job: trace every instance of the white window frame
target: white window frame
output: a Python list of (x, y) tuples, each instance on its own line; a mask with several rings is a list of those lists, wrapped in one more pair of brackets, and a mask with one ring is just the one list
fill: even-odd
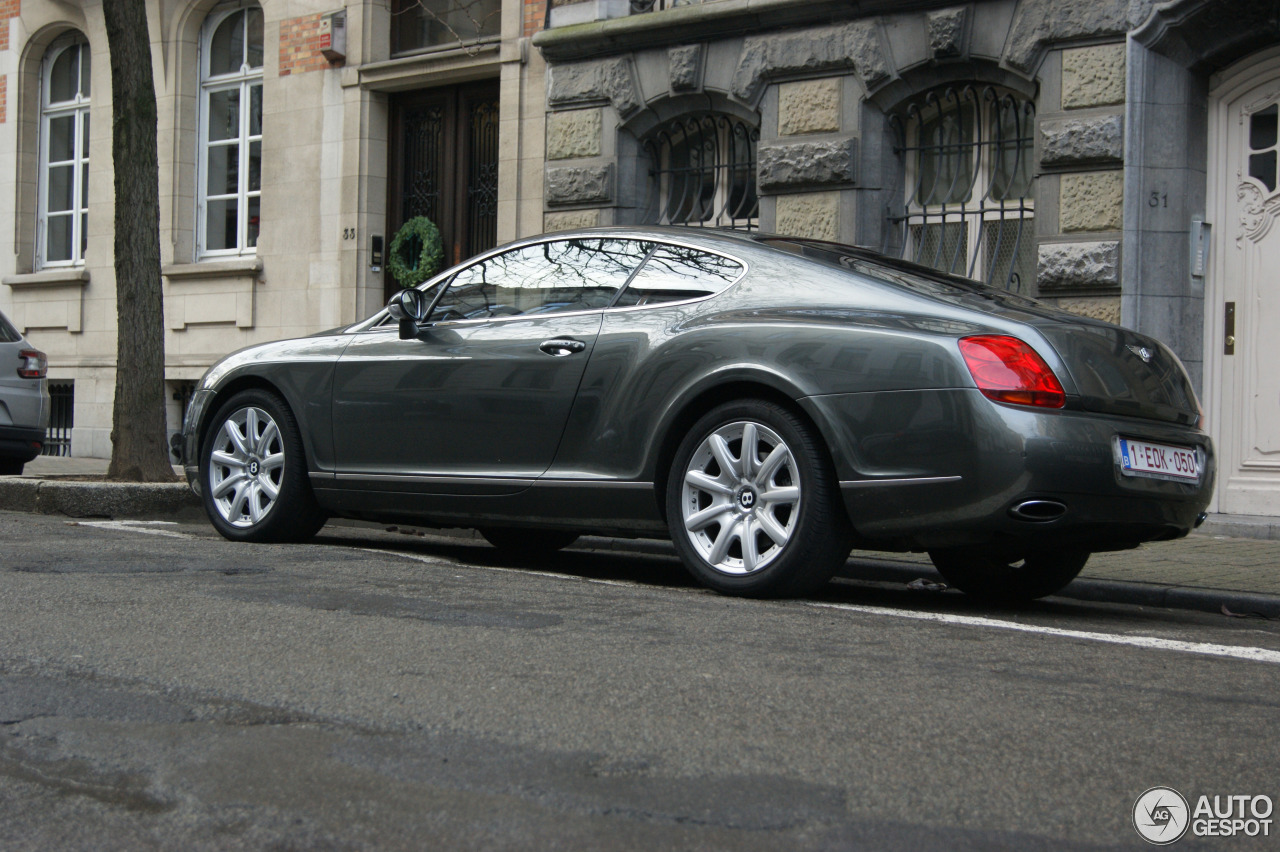
[[(994, 140), (988, 138), (993, 113), (1007, 97), (1017, 104), (1028, 104), (1028, 99), (993, 86), (955, 86), (934, 99), (926, 100), (925, 106), (909, 114), (905, 135), (912, 154), (905, 159), (906, 223), (903, 245), (906, 257), (933, 267), (933, 257), (921, 256), (915, 229), (942, 226), (965, 226), (964, 261), (953, 269), (945, 250), (945, 235), (941, 237), (944, 246), (941, 269), (985, 281), (992, 275), (985, 237), (988, 222), (1022, 221), (1020, 241), (1035, 245), (1035, 227), (1034, 174), (1025, 196), (995, 201), (987, 196), (993, 185), (997, 152)], [(939, 204), (921, 205), (918, 199), (920, 132), (924, 124), (950, 111), (953, 102), (959, 110), (972, 109), (975, 104), (973, 138), (964, 144), (972, 172), (969, 196), (961, 201)], [(1033, 118), (1024, 115), (1022, 120), (1029, 122), (1020, 132), (1025, 139), (1033, 136)], [(1022, 156), (1032, 158), (1032, 148), (1028, 143)], [(1020, 282), (1025, 291), (1032, 282)], [(1004, 286), (1005, 282), (994, 281), (995, 286)]]
[[(249, 204), (252, 199), (259, 199), (259, 217), (261, 213), (261, 174), (258, 189), (249, 189), (249, 166), (252, 143), (262, 141), (262, 133), (251, 134), (252, 88), (263, 86), (263, 66), (248, 66), (248, 26), (244, 28), (244, 61), (238, 71), (212, 76), (210, 69), (212, 56), (211, 41), (219, 26), (232, 15), (257, 10), (261, 15), (261, 8), (255, 4), (242, 3), (215, 10), (206, 19), (200, 35), (199, 72), (200, 76), (197, 175), (196, 247), (198, 259), (236, 257), (256, 254), (256, 244), (249, 245)], [(214, 93), (239, 89), (239, 137), (210, 143), (208, 137), (210, 129), (209, 101)], [(236, 246), (223, 249), (207, 249), (208, 203), (235, 199), (237, 211)], [(238, 147), (237, 192), (209, 195), (208, 190), (209, 151), (211, 147), (233, 147)]]
[[(85, 176), (89, 162), (89, 148), (86, 130), (90, 116), (90, 92), (83, 91), (84, 75), (82, 69), (83, 60), (90, 50), (89, 42), (81, 35), (77, 33), (56, 40), (46, 52), (41, 67), (40, 114), (38, 142), (36, 269), (81, 266), (85, 261), (85, 232), (88, 212)], [(49, 179), (51, 168), (72, 166), (71, 255), (69, 259), (50, 260), (48, 256), (49, 210)], [(71, 101), (49, 102), (52, 92), (51, 77), (55, 61), (69, 50), (81, 51), (77, 66), (77, 94)], [(53, 120), (67, 117), (73, 118), (73, 155), (71, 160), (49, 162), (50, 125)], [(68, 215), (66, 211), (55, 211), (52, 215), (56, 218)]]

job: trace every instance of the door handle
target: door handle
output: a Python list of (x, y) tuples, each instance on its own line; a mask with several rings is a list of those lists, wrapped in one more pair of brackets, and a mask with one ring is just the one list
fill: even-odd
[(545, 353), (557, 357), (564, 357), (585, 350), (586, 344), (582, 341), (566, 338), (558, 338), (542, 342), (538, 348)]

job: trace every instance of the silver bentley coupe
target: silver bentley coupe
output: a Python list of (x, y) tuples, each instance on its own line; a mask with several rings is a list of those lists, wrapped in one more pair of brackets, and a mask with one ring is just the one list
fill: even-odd
[(763, 234), (672, 228), (609, 228), (556, 233), (518, 241), (484, 253), (394, 296), (384, 311), (348, 327), (247, 348), (218, 361), (203, 378), (188, 409), (181, 442), (187, 476), (220, 534), (239, 541), (300, 541), (314, 535), (330, 517), (477, 529), (496, 547), (543, 558), (585, 534), (671, 538), (686, 568), (704, 585), (732, 595), (785, 596), (813, 593), (841, 569), (851, 550), (927, 551), (948, 583), (974, 596), (1016, 602), (1055, 593), (1078, 574), (1092, 553), (1184, 536), (1203, 519), (1214, 481), (1213, 452), (1190, 381), (1176, 356), (1158, 341), (1112, 324), (1076, 316), (1009, 292), (850, 246)]

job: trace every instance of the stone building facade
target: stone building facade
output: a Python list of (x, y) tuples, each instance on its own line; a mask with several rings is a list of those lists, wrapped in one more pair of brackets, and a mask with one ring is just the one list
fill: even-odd
[[(399, 227), (410, 215), (429, 214), (440, 222), (450, 260), (542, 228), (543, 63), (526, 38), (542, 21), (525, 21), (526, 4), (496, 0), (458, 0), (436, 9), (413, 1), (335, 3), (324, 0), (147, 0), (159, 118), (160, 212), (170, 429), (179, 429), (185, 394), (215, 359), (242, 346), (350, 323), (380, 308), (392, 283), (385, 270), (386, 250)], [(0, 199), (0, 231), (11, 237), (0, 257), (0, 307), (50, 359), (50, 381), (65, 410), (56, 410), (56, 451), (85, 456), (109, 457), (116, 358), (110, 64), (100, 3), (6, 0), (0, 7)]]
[[(1276, 119), (1280, 90), (1280, 23), (1272, 0), (865, 0), (480, 0), (397, 0), (329, 5), (313, 0), (157, 0), (148, 4), (160, 111), (161, 219), (165, 281), (167, 369), (176, 427), (184, 391), (218, 355), (250, 343), (332, 327), (371, 313), (385, 301), (389, 277), (374, 264), (375, 237), (385, 249), (405, 217), (427, 211), (440, 222), (452, 260), (512, 237), (576, 226), (661, 222), (752, 228), (866, 245), (978, 278), (1156, 335), (1179, 353), (1199, 389), (1223, 470), (1215, 509), (1280, 516), (1280, 353), (1268, 332), (1280, 317), (1280, 290), (1267, 272), (1280, 260)], [(0, 4), (0, 196), (0, 228), (14, 240), (0, 263), (0, 306), (50, 356), (53, 380), (74, 387), (73, 454), (107, 456), (115, 356), (109, 65), (100, 9), (96, 1), (6, 0)], [(229, 43), (217, 28), (242, 14), (240, 64), (209, 65)], [(319, 42), (342, 18), (343, 52)]]
[(667, 221), (755, 228), (869, 246), (1018, 290), (1077, 313), (1121, 323), (1163, 339), (1179, 354), (1199, 390), (1222, 467), (1215, 510), (1280, 516), (1280, 354), (1270, 331), (1280, 319), (1280, 285), (1266, 271), (1280, 260), (1280, 232), (1270, 227), (1280, 208), (1275, 175), (1277, 102), (1280, 95), (1280, 8), (1266, 0), (982, 0), (974, 2), (860, 3), (736, 0), (611, 3), (558, 1), (550, 10), (551, 27), (532, 39), (547, 61), (547, 158), (544, 225), (548, 230), (577, 225)]

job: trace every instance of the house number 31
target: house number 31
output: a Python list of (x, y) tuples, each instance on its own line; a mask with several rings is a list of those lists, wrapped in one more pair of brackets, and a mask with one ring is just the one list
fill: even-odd
[(1148, 204), (1150, 208), (1161, 207), (1167, 208), (1168, 204), (1168, 197), (1167, 193), (1161, 193), (1157, 191), (1150, 192)]

